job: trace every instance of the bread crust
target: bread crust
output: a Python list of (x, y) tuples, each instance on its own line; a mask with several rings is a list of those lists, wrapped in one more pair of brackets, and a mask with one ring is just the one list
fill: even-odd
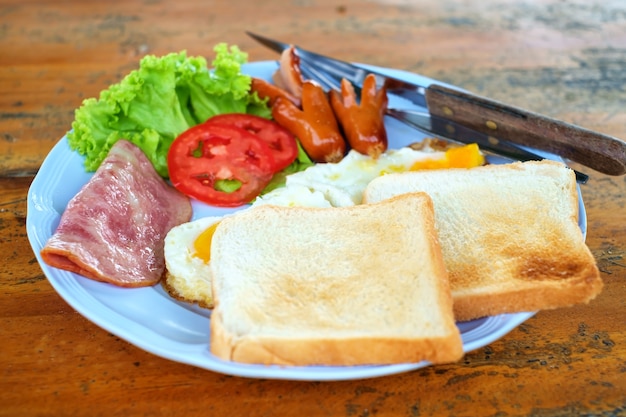
[(376, 365), (406, 363), (417, 363), (423, 361), (437, 364), (456, 362), (464, 355), (462, 345), (458, 341), (458, 336), (451, 332), (446, 336), (425, 339), (375, 338), (368, 336), (341, 339), (335, 338), (295, 339), (291, 340), (280, 337), (251, 337), (237, 338), (226, 330), (220, 315), (213, 314), (211, 320), (211, 352), (220, 358), (241, 363), (290, 366), (339, 366)]
[(590, 302), (602, 289), (602, 281), (597, 278), (595, 265), (590, 265), (575, 278), (571, 278), (564, 282), (556, 281), (528, 285), (515, 288), (508, 287), (493, 291), (470, 293), (459, 291), (452, 291), (454, 303), (454, 313), (457, 321), (467, 321), (487, 316), (492, 316), (500, 314), (527, 311), (551, 310)]

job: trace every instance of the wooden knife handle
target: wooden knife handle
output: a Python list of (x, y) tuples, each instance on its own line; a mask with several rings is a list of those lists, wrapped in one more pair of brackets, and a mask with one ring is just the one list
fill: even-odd
[(426, 90), (425, 96), (430, 113), (453, 121), (493, 137), (553, 153), (571, 161), (577, 162), (600, 172), (611, 175), (622, 175), (626, 173), (626, 142), (570, 124), (527, 111), (509, 106), (496, 101), (445, 87), (433, 83)]

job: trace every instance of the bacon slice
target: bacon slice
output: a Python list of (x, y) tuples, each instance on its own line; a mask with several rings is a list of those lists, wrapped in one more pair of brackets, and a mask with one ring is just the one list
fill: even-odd
[(172, 227), (190, 220), (192, 213), (190, 200), (165, 182), (156, 172), (144, 153), (135, 145), (125, 140), (120, 140), (113, 146), (108, 155), (91, 179), (70, 201), (60, 220), (60, 224), (41, 252), (43, 260), (51, 266), (77, 273), (91, 279), (125, 287), (141, 287), (155, 285), (160, 279), (165, 269), (164, 250), (164, 240), (167, 233)]

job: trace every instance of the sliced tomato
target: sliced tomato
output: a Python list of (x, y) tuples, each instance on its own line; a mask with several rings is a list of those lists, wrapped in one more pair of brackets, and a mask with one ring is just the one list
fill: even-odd
[[(269, 182), (273, 176), (275, 164), (272, 152), (266, 142), (246, 130), (233, 126), (202, 124), (191, 128), (184, 132), (174, 140), (168, 152), (168, 167), (171, 183), (182, 193), (211, 205), (226, 207), (233, 207), (246, 204), (253, 200)], [(220, 182), (240, 185), (233, 191), (227, 192), (220, 189)]]
[(273, 121), (254, 115), (235, 113), (217, 115), (210, 118), (204, 123), (213, 124), (219, 124), (239, 127), (248, 131), (258, 136), (267, 143), (273, 152), (277, 172), (289, 166), (296, 158), (298, 154), (298, 149), (296, 139), (289, 131)]

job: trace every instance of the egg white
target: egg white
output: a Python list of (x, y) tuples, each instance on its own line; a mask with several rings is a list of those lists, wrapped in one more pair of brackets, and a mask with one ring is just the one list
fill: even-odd
[(210, 265), (198, 257), (194, 256), (195, 252), (194, 243), (198, 236), (212, 225), (220, 221), (224, 217), (218, 216), (210, 216), (182, 224), (171, 229), (165, 237), (164, 252), (166, 265), (165, 288), (173, 297), (208, 307), (213, 307), (212, 284), (212, 276)]
[(445, 152), (427, 151), (419, 151), (406, 147), (398, 149), (386, 151), (377, 158), (364, 155), (352, 150), (338, 163), (323, 163), (314, 165), (303, 171), (287, 176), (285, 190), (297, 185), (302, 187), (306, 187), (313, 192), (321, 192), (332, 207), (340, 207), (361, 204), (363, 191), (369, 182), (375, 178), (387, 173), (408, 171), (415, 162), (426, 159), (438, 159), (444, 157)]
[(318, 190), (312, 189), (306, 186), (297, 184), (296, 184), (275, 189), (264, 195), (259, 197), (252, 203), (252, 207), (269, 204), (274, 205), (289, 207), (303, 206), (308, 207), (319, 207), (324, 208), (331, 207), (331, 203), (326, 199), (324, 194)]

